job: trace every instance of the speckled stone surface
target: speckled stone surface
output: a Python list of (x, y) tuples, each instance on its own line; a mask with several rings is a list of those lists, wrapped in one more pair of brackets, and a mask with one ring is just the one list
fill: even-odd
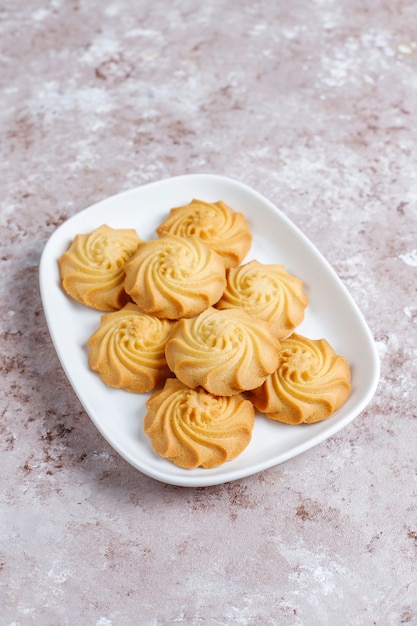
[[(375, 0), (243, 1), (13, 0), (0, 6), (1, 160), (0, 404), (1, 408), (0, 622), (2, 626), (50, 625), (141, 626), (229, 624), (303, 626), (395, 626), (417, 623), (417, 385), (417, 71), (416, 8), (413, 0)], [(89, 420), (59, 365), (46, 326), (38, 289), (38, 265), (43, 246), (56, 227), (76, 212), (114, 193), (179, 173), (219, 173), (249, 184), (282, 208), (328, 258), (358, 303), (377, 342), (381, 359), (381, 379), (375, 398), (354, 422), (324, 443), (279, 466), (246, 479), (214, 487), (191, 489), (164, 485), (137, 472), (113, 451)]]

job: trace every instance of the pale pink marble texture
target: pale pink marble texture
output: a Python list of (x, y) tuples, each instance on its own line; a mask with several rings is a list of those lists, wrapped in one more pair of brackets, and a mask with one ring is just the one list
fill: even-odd
[[(0, 626), (114, 626), (217, 625), (352, 626), (417, 624), (417, 407), (417, 61), (416, 4), (411, 0), (208, 1), (174, 0), (13, 0), (0, 6), (1, 255), (0, 310), (1, 405)], [(59, 364), (47, 330), (38, 290), (38, 264), (43, 246), (56, 227), (76, 212), (114, 193), (169, 176), (197, 172), (218, 173), (246, 182), (282, 208), (328, 258), (358, 303), (379, 346), (382, 378), (372, 403), (345, 430), (299, 457), (248, 479), (210, 488), (190, 489), (163, 485), (141, 474), (120, 458), (99, 434), (80, 405)]]

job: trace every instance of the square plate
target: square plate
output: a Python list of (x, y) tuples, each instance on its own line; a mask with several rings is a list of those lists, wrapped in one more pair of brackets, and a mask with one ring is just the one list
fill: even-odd
[[(43, 251), (40, 263), (40, 290), (48, 327), (63, 369), (90, 418), (112, 447), (134, 467), (159, 481), (180, 486), (206, 486), (232, 481), (272, 467), (305, 451), (334, 434), (354, 419), (365, 407), (375, 392), (379, 377), (379, 361), (375, 344), (368, 327), (355, 303), (331, 267), (313, 245), (281, 211), (259, 193), (244, 184), (222, 176), (206, 174), (193, 174), (166, 179), (125, 192), (101, 201), (71, 217), (52, 234)], [(79, 304), (66, 295), (61, 287), (57, 260), (78, 233), (88, 233), (104, 223), (114, 228), (135, 228), (142, 239), (156, 238), (156, 227), (168, 214), (170, 208), (189, 203), (194, 197), (210, 202), (221, 200), (246, 215), (253, 237), (253, 245), (244, 262), (254, 258), (262, 262), (283, 264), (287, 271), (303, 280), (310, 302), (303, 322), (296, 331), (311, 338), (325, 337), (339, 354), (344, 355), (350, 361), (352, 372), (352, 392), (345, 404), (328, 420), (314, 424), (294, 426), (281, 424), (257, 414), (251, 443), (239, 457), (213, 469), (183, 469), (160, 457), (153, 450), (149, 439), (143, 431), (143, 421), (149, 394), (135, 394), (107, 387), (89, 367), (86, 341), (98, 326), (101, 313)]]

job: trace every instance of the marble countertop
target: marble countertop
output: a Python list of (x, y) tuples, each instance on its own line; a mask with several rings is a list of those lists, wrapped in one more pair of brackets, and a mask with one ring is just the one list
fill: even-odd
[[(0, 444), (2, 474), (0, 530), (0, 622), (2, 626), (50, 625), (141, 626), (232, 624), (240, 625), (351, 626), (417, 624), (417, 413), (415, 391), (417, 376), (417, 49), (414, 2), (410, 0), (335, 2), (331, 0), (260, 2), (113, 0), (16, 0), (0, 8), (1, 161)], [(365, 410), (343, 430), (300, 456), (246, 479), (206, 488), (182, 488), (157, 482), (134, 469), (109, 446), (85, 413), (60, 366), (48, 332), (39, 293), (38, 266), (43, 247), (55, 228), (85, 207), (115, 193), (180, 173), (217, 173), (247, 183), (280, 207), (328, 259), (358, 304), (376, 341), (381, 361), (381, 378), (376, 394)]]

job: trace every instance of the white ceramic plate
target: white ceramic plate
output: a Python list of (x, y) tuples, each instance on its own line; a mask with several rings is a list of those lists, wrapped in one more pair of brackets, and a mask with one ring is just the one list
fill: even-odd
[[(68, 378), (90, 418), (112, 447), (132, 465), (144, 473), (160, 481), (181, 486), (207, 486), (235, 480), (274, 466), (307, 450), (342, 429), (362, 411), (374, 394), (379, 378), (379, 362), (373, 338), (358, 308), (328, 263), (306, 237), (269, 201), (248, 186), (222, 176), (199, 174), (181, 176), (146, 185), (104, 200), (76, 214), (55, 231), (45, 246), (40, 263), (40, 284), (42, 301), (51, 336), (60, 360)], [(255, 258), (262, 262), (283, 264), (289, 272), (303, 279), (310, 301), (304, 322), (296, 331), (312, 338), (325, 337), (339, 354), (346, 356), (352, 367), (352, 392), (346, 403), (327, 421), (311, 425), (292, 426), (276, 423), (258, 414), (251, 443), (239, 457), (214, 469), (185, 470), (157, 456), (142, 428), (148, 395), (138, 395), (106, 387), (97, 374), (88, 369), (86, 341), (98, 325), (101, 313), (74, 302), (61, 290), (57, 261), (77, 233), (87, 233), (105, 223), (114, 228), (135, 228), (142, 239), (154, 238), (156, 228), (172, 207), (190, 202), (194, 198), (210, 201), (222, 200), (247, 216), (253, 236), (252, 249), (245, 261)]]

